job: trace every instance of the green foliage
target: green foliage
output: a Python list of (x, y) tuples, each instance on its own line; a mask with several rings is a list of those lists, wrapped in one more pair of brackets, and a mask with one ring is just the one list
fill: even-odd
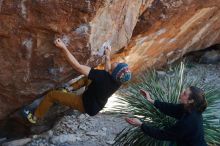
[[(220, 121), (215, 114), (218, 113), (219, 108), (217, 104), (219, 105), (220, 92), (215, 87), (205, 86), (199, 85), (200, 76), (198, 74), (196, 79), (191, 79), (187, 78), (184, 74), (184, 65), (182, 62), (181, 65), (170, 69), (165, 75), (159, 77), (156, 71), (152, 71), (148, 72), (142, 74), (138, 83), (131, 83), (128, 88), (120, 90), (120, 103), (126, 105), (125, 107), (117, 107), (116, 111), (125, 111), (133, 117), (136, 117), (149, 124), (155, 127), (159, 128), (163, 128), (174, 124), (176, 120), (161, 113), (151, 104), (142, 96), (140, 95), (139, 90), (144, 89), (149, 92), (153, 99), (157, 99), (161, 101), (174, 103), (178, 103), (178, 98), (183, 90), (191, 85), (199, 87), (205, 90), (207, 100), (209, 105), (203, 115), (204, 120), (205, 138), (207, 142), (211, 145), (220, 145)], [(119, 133), (115, 140), (116, 140), (115, 145), (120, 145), (149, 146), (168, 146), (171, 142), (164, 141), (160, 141), (147, 136), (140, 130), (140, 128), (129, 126)]]

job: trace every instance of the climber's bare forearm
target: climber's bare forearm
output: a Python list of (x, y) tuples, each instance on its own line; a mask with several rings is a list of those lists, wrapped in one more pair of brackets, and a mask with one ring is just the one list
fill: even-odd
[(54, 44), (64, 52), (66, 58), (72, 67), (76, 70), (82, 74), (86, 76), (88, 76), (89, 73), (91, 69), (90, 67), (83, 65), (80, 64), (76, 59), (70, 52), (67, 48), (63, 41), (59, 38), (57, 38), (54, 42)]
[(81, 65), (76, 59), (70, 52), (66, 47), (63, 47), (62, 49), (64, 53), (66, 58), (72, 67), (80, 73), (86, 76), (88, 76), (89, 73), (91, 69), (89, 66)]
[(111, 62), (110, 57), (111, 53), (109, 52), (111, 52), (111, 48), (109, 47), (105, 49), (105, 69), (108, 73), (111, 69)]
[(111, 65), (110, 56), (106, 56), (105, 59), (105, 69), (108, 73), (111, 69)]

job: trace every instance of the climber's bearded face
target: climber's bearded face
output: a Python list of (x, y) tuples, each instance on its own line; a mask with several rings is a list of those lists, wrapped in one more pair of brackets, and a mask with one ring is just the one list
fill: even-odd
[(116, 68), (119, 63), (117, 62), (115, 62), (111, 64), (111, 72)]

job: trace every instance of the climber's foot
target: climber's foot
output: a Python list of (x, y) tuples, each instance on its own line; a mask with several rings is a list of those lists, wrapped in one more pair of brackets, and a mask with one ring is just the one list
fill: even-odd
[(32, 113), (32, 111), (27, 108), (24, 108), (22, 111), (22, 115), (23, 115), (25, 119), (27, 119), (30, 123), (35, 124), (37, 123), (37, 119)]

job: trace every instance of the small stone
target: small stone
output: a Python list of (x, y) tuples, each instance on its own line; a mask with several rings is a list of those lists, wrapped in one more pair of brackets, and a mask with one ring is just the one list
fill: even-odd
[(53, 136), (53, 131), (51, 130), (48, 131), (48, 136), (51, 137)]
[(99, 133), (92, 131), (85, 133), (88, 135), (95, 136), (99, 135)]
[(84, 114), (80, 114), (82, 115), (78, 116), (79, 121), (80, 120), (84, 120), (86, 117), (86, 115)]
[(35, 139), (39, 137), (38, 135), (33, 135), (32, 138)]
[(162, 71), (157, 71), (157, 74), (160, 76), (165, 76), (166, 74), (166, 72)]
[(80, 125), (79, 128), (86, 131), (87, 129), (87, 125), (86, 127), (83, 123), (83, 125)]
[(116, 142), (114, 140), (110, 140), (105, 142), (108, 144), (112, 145)]
[(105, 127), (102, 128), (103, 131), (107, 131), (107, 128)]
[(98, 133), (98, 135), (102, 136), (106, 136), (106, 131), (99, 130), (97, 133)]
[(79, 137), (76, 137), (77, 142), (78, 141), (82, 141), (83, 140)]

